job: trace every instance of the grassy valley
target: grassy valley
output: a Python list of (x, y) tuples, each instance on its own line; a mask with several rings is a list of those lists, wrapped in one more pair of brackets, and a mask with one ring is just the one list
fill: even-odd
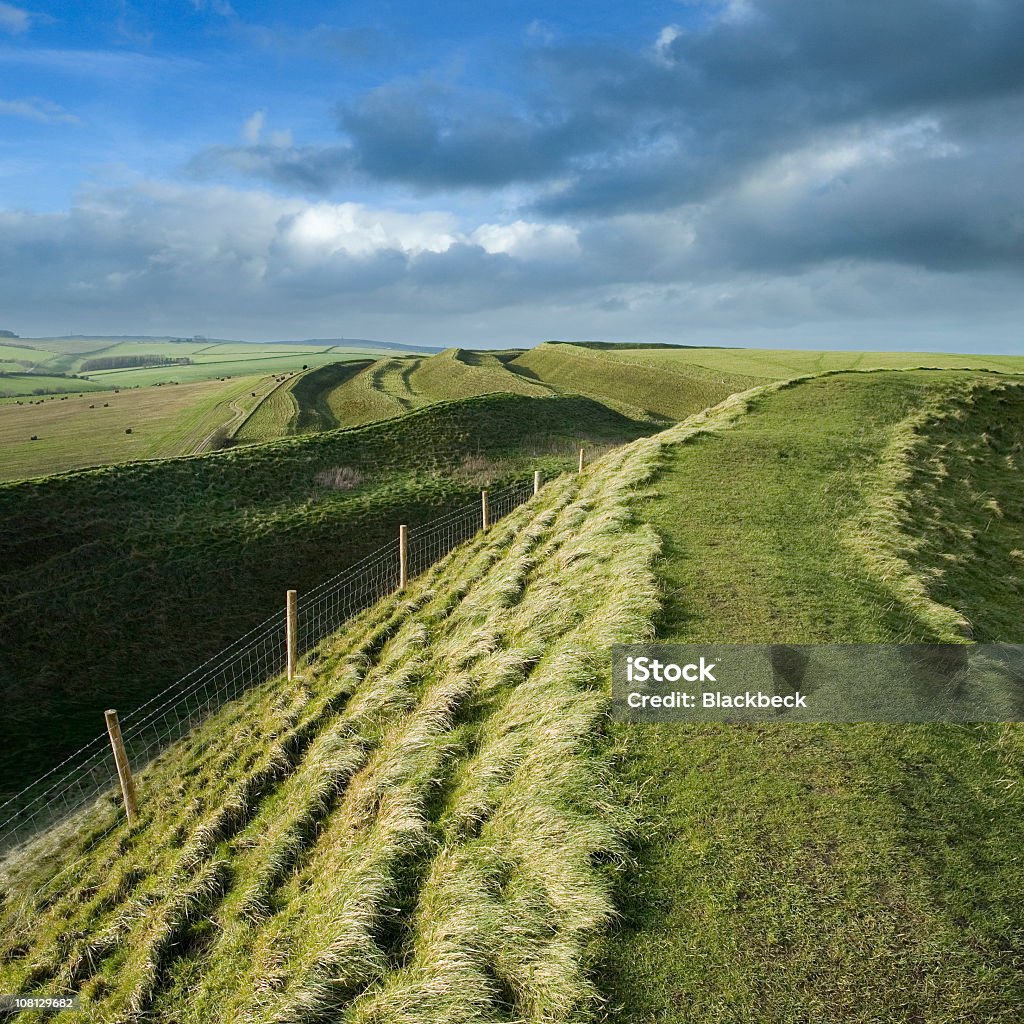
[[(279, 608), (286, 588), (308, 589), (396, 536), (399, 523), (419, 524), (477, 497), (481, 487), (530, 478), (536, 468), (550, 475), (573, 464), (579, 444), (605, 446), (635, 437), (649, 429), (587, 399), (564, 397), (536, 400), (508, 395), (437, 404), (404, 418), (361, 429), (335, 431), (188, 459), (129, 464), (0, 486), (0, 518), (19, 527), (0, 536), (0, 688), (13, 736), (0, 758), (0, 790), (15, 790), (28, 775), (37, 775), (96, 733), (106, 706), (136, 706)], [(357, 483), (340, 491), (331, 487), (330, 474), (338, 468), (351, 471)], [(30, 728), (41, 715), (53, 724), (46, 731)]]

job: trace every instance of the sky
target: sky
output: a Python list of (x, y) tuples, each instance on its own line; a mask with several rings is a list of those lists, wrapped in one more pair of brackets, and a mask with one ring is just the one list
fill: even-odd
[(0, 327), (23, 335), (168, 334), (252, 339), (351, 337), (433, 345), (524, 346), (548, 339), (1024, 353), (1024, 5), (1017, 0), (723, 0), (447, 2), (279, 3), (212, 0), (0, 2)]

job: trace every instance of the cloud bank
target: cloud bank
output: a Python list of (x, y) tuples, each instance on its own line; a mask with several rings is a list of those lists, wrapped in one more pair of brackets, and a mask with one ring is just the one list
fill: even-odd
[[(1024, 6), (1009, 0), (905, 0), (900, 4), (732, 0), (690, 5), (641, 46), (563, 37), (545, 25), (525, 26), (521, 48), (506, 56), (502, 88), (473, 76), (408, 74), (335, 100), (327, 91), (317, 100), (332, 118), (333, 138), (303, 142), (301, 132), (271, 125), (271, 111), (252, 108), (232, 141), (204, 147), (187, 160), (184, 180), (85, 190), (75, 208), (59, 215), (0, 214), (0, 301), (15, 309), (32, 295), (61, 315), (99, 316), (130, 309), (153, 325), (183, 306), (227, 330), (275, 317), (274, 333), (381, 331), (381, 324), (411, 340), (530, 341), (552, 334), (687, 341), (756, 339), (901, 345), (890, 331), (935, 347), (1013, 349), (1024, 299)], [(0, 103), (0, 114), (60, 120), (59, 110), (14, 99)], [(227, 5), (195, 3), (197, 8), (220, 12), (243, 36), (246, 29)]]

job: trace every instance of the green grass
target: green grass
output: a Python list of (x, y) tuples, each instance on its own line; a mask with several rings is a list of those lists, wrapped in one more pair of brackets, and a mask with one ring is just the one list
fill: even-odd
[(286, 378), (275, 378), (273, 390), (251, 412), (234, 432), (233, 437), (240, 443), (264, 442), (287, 436), (292, 433), (291, 426), (297, 417), (298, 407), (292, 393), (292, 388), (298, 378), (290, 376)]
[(1024, 373), (1024, 356), (943, 353), (748, 349), (736, 348), (602, 346), (596, 351), (617, 361), (652, 366), (686, 372), (695, 369), (779, 379), (838, 370), (903, 369), (926, 367), (942, 369), (977, 369), (1013, 373)]
[(11, 361), (21, 364), (35, 365), (40, 359), (40, 353), (38, 349), (22, 345), (16, 341), (8, 342), (0, 340), (0, 360)]
[(55, 394), (77, 394), (105, 390), (101, 386), (84, 379), (23, 372), (21, 367), (0, 373), (0, 399), (7, 400), (2, 404), (16, 404), (19, 398), (26, 402), (44, 400)]
[(189, 358), (191, 364), (113, 369), (87, 372), (82, 379), (93, 381), (106, 388), (126, 388), (163, 383), (205, 380), (256, 374), (277, 374), (301, 370), (305, 366), (314, 366), (378, 356), (381, 351), (368, 346), (346, 345), (219, 342), (201, 339), (176, 341), (168, 338), (76, 338), (20, 339), (12, 346), (0, 345), (0, 361), (17, 360), (17, 369), (26, 369), (21, 360), (30, 362), (39, 374), (51, 373), (78, 374), (83, 364), (93, 358), (146, 355), (169, 358)]
[(495, 354), (458, 349), (449, 349), (422, 362), (411, 374), (410, 383), (413, 391), (436, 400), (440, 398), (461, 398), (496, 392), (507, 392), (542, 397), (552, 394), (552, 388), (510, 372)]
[[(1024, 885), (1024, 794), (1019, 726), (731, 726), (617, 727), (621, 792), (641, 821), (636, 865), (620, 889), (621, 923), (606, 940), (600, 974), (606, 984), (608, 1019), (618, 1022), (748, 1021), (1017, 1022), (1023, 1002), (1024, 919), (1018, 895)], [(663, 641), (844, 642), (946, 639), (958, 614), (936, 603), (954, 599), (982, 637), (1021, 641), (1024, 602), (1011, 548), (1024, 522), (1014, 467), (1024, 444), (1022, 389), (999, 378), (947, 372), (852, 374), (819, 378), (764, 394), (713, 420), (707, 433), (673, 430), (648, 516), (665, 541), (660, 571), (665, 598), (657, 635)], [(990, 520), (994, 546), (982, 537)]]
[(207, 439), (220, 427), (227, 428), (261, 400), (275, 383), (273, 378), (248, 377), (226, 382), (209, 381), (135, 389), (48, 400), (40, 404), (0, 404), (0, 447), (4, 451), (0, 480), (13, 480), (106, 464), (187, 455), (202, 450)]
[[(0, 691), (11, 730), (0, 760), (0, 791), (18, 789), (97, 733), (105, 707), (134, 707), (240, 636), (280, 606), (286, 588), (308, 589), (396, 536), (399, 523), (415, 525), (477, 498), (481, 487), (530, 478), (535, 467), (549, 474), (569, 466), (581, 441), (591, 447), (633, 438), (648, 429), (586, 399), (495, 396), (435, 405), (404, 418), (356, 430), (334, 431), (189, 459), (130, 464), (0, 486), (0, 518), (20, 528), (0, 533)], [(318, 482), (321, 475), (339, 468), (353, 469), (363, 480), (354, 490), (333, 490)], [(50, 724), (44, 731), (30, 726), (42, 717)]]
[[(958, 638), (1021, 639), (1020, 555), (1024, 385), (995, 373), (889, 372), (836, 374), (762, 388), (611, 453), (580, 476), (570, 474), (399, 594), (365, 612), (307, 658), (295, 685), (276, 678), (225, 707), (141, 774), (142, 821), (129, 833), (111, 796), (6, 864), (0, 907), (0, 991), (81, 992), (96, 1019), (278, 1022), (692, 1022), (1016, 1023), (1023, 1000), (1024, 790), (1019, 726), (608, 726), (608, 644), (620, 640), (845, 642)], [(385, 423), (191, 460), (83, 474), (0, 490), (0, 514), (35, 524), (22, 549), (8, 537), (0, 558), (60, 570), (54, 556), (75, 530), (92, 545), (105, 538), (69, 513), (107, 496), (107, 528), (128, 551), (127, 525), (153, 537), (155, 508), (178, 524), (245, 521), (250, 546), (265, 515), (278, 516), (274, 542), (300, 530), (322, 575), (332, 537), (378, 526), (388, 514), (378, 480), (364, 493), (366, 519), (338, 518), (344, 500), (319, 508), (327, 528), (316, 534), (309, 479), (340, 461), (425, 497), (431, 483), (412, 464), (456, 474), (470, 438), (505, 466), (582, 422), (607, 440), (641, 429), (584, 399), (499, 396), (431, 407)], [(232, 575), (256, 598), (254, 565), (225, 561), (216, 596), (218, 617), (230, 616)], [(284, 492), (304, 509), (304, 519), (282, 507)], [(198, 555), (181, 569), (197, 586)]]
[(340, 427), (344, 424), (335, 416), (330, 399), (333, 391), (367, 366), (366, 362), (349, 361), (351, 362), (329, 364), (303, 374), (291, 388), (298, 408), (294, 422), (290, 426), (293, 433), (308, 433)]
[(644, 418), (661, 423), (681, 420), (702, 409), (715, 404), (727, 396), (770, 379), (768, 375), (746, 375), (681, 364), (677, 366), (623, 360), (619, 350), (595, 350), (583, 346), (545, 343), (506, 362), (508, 367), (532, 380), (542, 382), (560, 392), (582, 394), (600, 401), (634, 418)]
[(600, 471), (554, 481), (534, 500), (396, 595), (366, 612), (307, 659), (293, 685), (277, 678), (227, 706), (140, 774), (141, 819), (128, 831), (109, 800), (8, 865), (0, 908), (0, 989), (26, 992), (79, 991), (91, 1020), (137, 1019), (178, 1024), (249, 1022), (577, 1021), (590, 1012), (596, 996), (589, 969), (591, 943), (612, 913), (608, 872), (598, 865), (621, 860), (623, 819), (610, 800), (608, 749), (595, 741), (608, 707), (601, 685), (608, 640), (646, 637), (654, 604), (654, 533), (629, 514), (636, 488), (652, 470), (655, 446), (615, 452)]
[(538, 397), (550, 396), (552, 389), (508, 370), (500, 359), (490, 353), (448, 349), (431, 357), (382, 358), (357, 374), (345, 377), (315, 397), (315, 401), (301, 400), (300, 408), (311, 408), (318, 403), (320, 414), (309, 422), (325, 419), (327, 412), (338, 425), (354, 426), (398, 416), (436, 402), (468, 398), (487, 394), (508, 393)]

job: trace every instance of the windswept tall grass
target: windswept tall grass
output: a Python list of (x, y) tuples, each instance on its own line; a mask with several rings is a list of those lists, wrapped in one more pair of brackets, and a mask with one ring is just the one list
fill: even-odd
[(632, 511), (659, 459), (660, 445), (643, 441), (610, 454), (582, 474), (555, 479), (533, 501), (432, 568), (406, 591), (378, 604), (309, 654), (294, 684), (277, 678), (220, 711), (141, 774), (142, 814), (133, 830), (117, 823), (112, 797), (79, 818), (63, 849), (40, 845), (6, 867), (7, 894), (0, 908), (0, 990), (80, 993), (92, 1020), (191, 1022), (423, 1021), (576, 1020), (595, 1004), (589, 946), (613, 914), (608, 867), (623, 857), (626, 822), (609, 791), (610, 754), (606, 740), (608, 649), (612, 641), (648, 638), (657, 601), (651, 565), (660, 542)]

